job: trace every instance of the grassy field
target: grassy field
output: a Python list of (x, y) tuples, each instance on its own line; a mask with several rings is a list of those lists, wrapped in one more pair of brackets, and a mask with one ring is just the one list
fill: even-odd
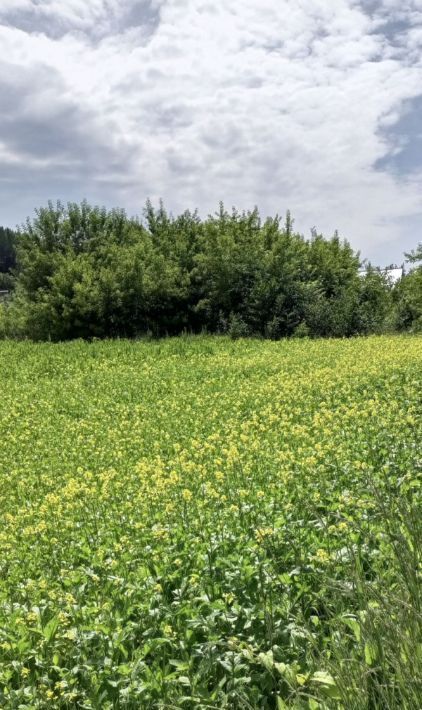
[(196, 337), (154, 342), (107, 342), (58, 344), (0, 343), (0, 707), (12, 708), (272, 708), (419, 709), (422, 705), (421, 496), (421, 400), (422, 338), (382, 337), (337, 341), (233, 341), (223, 338)]

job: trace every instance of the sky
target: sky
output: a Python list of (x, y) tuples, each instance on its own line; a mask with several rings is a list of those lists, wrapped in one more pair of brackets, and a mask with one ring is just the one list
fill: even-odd
[(258, 206), (263, 216), (292, 212), (297, 230), (307, 235), (313, 226), (328, 237), (336, 230), (367, 258), (378, 265), (403, 262), (403, 252), (415, 247), (422, 235), (422, 0), (88, 0), (0, 0), (0, 224), (14, 227), (50, 199), (124, 207), (130, 215), (141, 215), (146, 199), (163, 202), (172, 213), (198, 208), (202, 216), (216, 211), (220, 200), (243, 211)]

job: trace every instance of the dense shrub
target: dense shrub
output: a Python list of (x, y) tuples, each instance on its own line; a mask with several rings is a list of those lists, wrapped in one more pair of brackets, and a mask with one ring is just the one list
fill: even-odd
[(0, 227), (0, 273), (6, 273), (12, 270), (16, 265), (16, 256), (17, 234), (12, 230), (8, 228)]
[[(295, 232), (289, 212), (284, 223), (278, 217), (261, 220), (257, 209), (248, 213), (227, 212), (222, 204), (216, 214), (202, 221), (196, 212), (187, 211), (176, 217), (168, 214), (161, 203), (157, 209), (147, 202), (142, 220), (129, 218), (124, 211), (93, 207), (84, 202), (65, 206), (60, 203), (36, 210), (35, 219), (28, 219), (17, 235), (5, 229), (1, 234), (4, 254), (8, 248), (8, 265), (13, 267), (14, 278), (8, 273), (2, 277), (8, 289), (16, 286), (14, 297), (2, 319), (4, 332), (15, 337), (21, 335), (37, 340), (125, 336), (132, 337), (148, 333), (157, 336), (187, 332), (226, 332), (235, 338), (247, 335), (258, 335), (275, 339), (293, 336), (347, 337), (356, 334), (380, 333), (395, 328), (400, 330), (421, 328), (422, 308), (421, 267), (415, 269), (394, 289), (379, 270), (369, 267), (365, 276), (359, 275), (360, 257), (347, 242), (340, 239), (337, 233), (329, 240), (313, 231), (309, 240)], [(417, 262), (417, 253), (408, 257)]]
[(407, 255), (408, 260), (413, 266), (412, 270), (407, 274), (398, 285), (394, 295), (396, 303), (396, 325), (399, 330), (411, 330), (417, 332), (422, 332), (422, 243), (420, 243), (417, 250)]

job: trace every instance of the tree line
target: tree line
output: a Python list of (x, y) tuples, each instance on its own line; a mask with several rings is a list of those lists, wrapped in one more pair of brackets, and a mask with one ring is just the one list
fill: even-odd
[(309, 239), (296, 232), (290, 215), (262, 220), (257, 209), (250, 212), (227, 211), (221, 203), (217, 214), (201, 219), (197, 212), (186, 211), (176, 216), (169, 214), (161, 202), (158, 208), (147, 202), (141, 219), (129, 218), (123, 210), (101, 208), (84, 203), (52, 204), (34, 211), (36, 216), (16, 231), (0, 228), (0, 289), (11, 290), (11, 297), (0, 303), (0, 336), (56, 341), (77, 338), (159, 336), (190, 332), (228, 333), (233, 337), (252, 335), (276, 339), (287, 337), (341, 337), (398, 330), (422, 330), (422, 265), (422, 244), (407, 257), (414, 266), (397, 285), (392, 285), (382, 270), (368, 266), (362, 277), (360, 255), (336, 233), (329, 239), (313, 230)]
[(14, 284), (11, 272), (16, 268), (16, 256), (17, 234), (16, 232), (8, 228), (0, 227), (0, 291), (4, 289), (5, 290), (12, 289)]

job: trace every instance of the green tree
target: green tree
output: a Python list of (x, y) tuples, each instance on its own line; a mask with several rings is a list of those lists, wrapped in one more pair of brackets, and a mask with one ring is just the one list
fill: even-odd
[(195, 310), (201, 320), (212, 331), (218, 330), (233, 317), (247, 325), (250, 319), (250, 306), (251, 296), (262, 265), (263, 247), (261, 236), (261, 221), (257, 210), (240, 213), (233, 209), (231, 213), (227, 212), (221, 202), (219, 212), (206, 220), (200, 233), (199, 249), (195, 256), (195, 268), (193, 276), (196, 286), (197, 301)]
[(405, 254), (407, 261), (414, 266), (396, 285), (393, 293), (396, 306), (396, 323), (398, 330), (403, 330), (422, 331), (422, 243), (419, 243), (418, 247), (408, 254)]
[(275, 339), (292, 335), (305, 318), (311, 275), (308, 257), (309, 245), (303, 237), (293, 231), (293, 222), (288, 212), (283, 226), (278, 216), (273, 220), (269, 220), (264, 224), (262, 237), (265, 250), (262, 260), (262, 265), (252, 293), (252, 308), (254, 329), (262, 330), (264, 335)]
[(8, 228), (0, 227), (0, 272), (4, 273), (12, 271), (16, 265), (16, 252), (17, 234), (15, 231)]
[(365, 275), (361, 277), (359, 296), (359, 304), (357, 314), (356, 331), (362, 334), (377, 333), (382, 333), (385, 329), (390, 329), (393, 325), (391, 316), (393, 307), (392, 289), (389, 283), (387, 275), (379, 269), (369, 265), (366, 270)]
[(13, 238), (17, 259), (13, 272), (0, 277), (7, 288), (16, 283), (13, 299), (2, 305), (2, 332), (13, 336), (24, 335), (38, 340), (124, 336), (131, 337), (150, 332), (158, 336), (189, 331), (229, 332), (231, 336), (258, 335), (272, 338), (309, 336), (342, 337), (360, 333), (382, 332), (393, 321), (400, 330), (421, 328), (422, 266), (417, 266), (422, 246), (408, 256), (414, 268), (396, 287), (391, 287), (380, 270), (369, 267), (364, 277), (359, 276), (359, 255), (336, 233), (330, 240), (313, 230), (310, 240), (296, 232), (289, 211), (284, 222), (277, 216), (262, 221), (257, 208), (250, 212), (227, 211), (221, 202), (218, 213), (201, 220), (197, 212), (186, 211), (176, 217), (168, 213), (161, 202), (156, 209), (148, 200), (141, 221), (129, 218), (123, 210), (109, 210), (84, 203), (51, 203), (37, 210)]
[(329, 241), (313, 230), (309, 248), (309, 262), (315, 291), (309, 302), (306, 317), (306, 321), (313, 335), (342, 337), (352, 335), (356, 330), (356, 317), (359, 304), (360, 285), (358, 272), (360, 263), (359, 254), (354, 252), (347, 240), (342, 241), (336, 232)]

